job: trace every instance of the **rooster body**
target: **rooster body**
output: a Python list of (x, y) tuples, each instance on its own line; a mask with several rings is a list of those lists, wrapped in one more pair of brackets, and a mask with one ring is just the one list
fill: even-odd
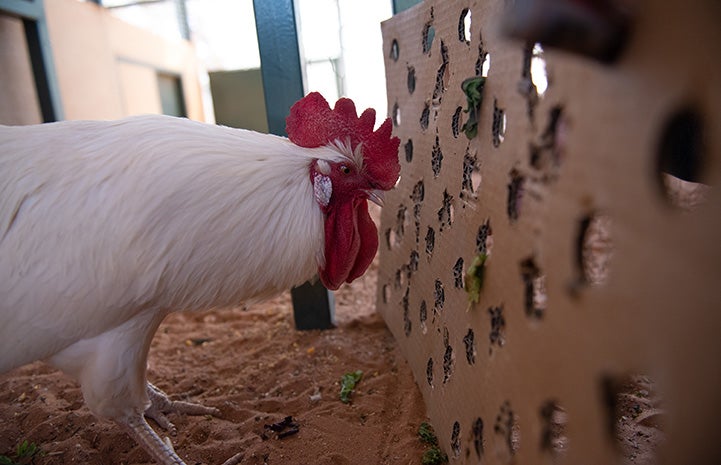
[[(281, 137), (160, 116), (145, 116), (110, 122), (67, 122), (25, 127), (0, 127), (0, 373), (35, 360), (44, 360), (79, 380), (86, 403), (94, 413), (123, 425), (161, 463), (181, 463), (172, 450), (158, 450), (157, 436), (141, 418), (150, 405), (145, 371), (150, 340), (168, 312), (227, 307), (271, 296), (309, 279), (317, 272), (331, 289), (365, 271), (377, 247), (376, 231), (367, 213), (367, 201), (376, 187), (389, 188), (388, 182), (375, 183), (359, 156), (364, 141), (371, 148), (372, 139), (330, 139), (324, 145), (309, 141), (305, 133), (296, 136), (300, 144)], [(310, 94), (316, 105), (323, 98)]]

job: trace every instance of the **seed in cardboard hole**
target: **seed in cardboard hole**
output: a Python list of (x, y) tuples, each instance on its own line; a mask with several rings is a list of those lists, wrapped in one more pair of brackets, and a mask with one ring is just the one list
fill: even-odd
[(541, 406), (540, 413), (542, 427), (541, 436), (541, 449), (554, 455), (562, 454), (567, 450), (568, 444), (568, 438), (566, 432), (566, 428), (568, 420), (566, 410), (555, 400), (548, 400)]
[(435, 245), (435, 230), (429, 226), (425, 237), (425, 241), (426, 245), (425, 249), (429, 259), (430, 259), (433, 253)]
[[(465, 154), (464, 154), (461, 191), (460, 196), (463, 201), (475, 200), (477, 197), (476, 193), (481, 183), (481, 178), (480, 169), (478, 165), (478, 160), (477, 155), (471, 155), (467, 150)], [(463, 206), (465, 209), (465, 202)]]
[(424, 54), (430, 54), (430, 53), (435, 35), (435, 29), (430, 22), (424, 25), (422, 32), (422, 49)]
[(519, 217), (522, 198), (523, 196), (525, 179), (516, 168), (513, 168), (509, 174), (511, 179), (507, 187), (508, 194), (507, 197), (507, 214), (510, 221), (515, 222)]
[(434, 363), (432, 358), (429, 358), (427, 364), (426, 369), (426, 373), (427, 381), (430, 387), (433, 387), (433, 367)]
[(491, 330), (489, 334), (490, 348), (488, 349), (492, 351), (494, 345), (500, 348), (505, 345), (505, 329), (506, 323), (503, 311), (503, 304), (496, 307), (490, 307), (488, 310), (491, 321)]
[(413, 159), (413, 143), (412, 139), (409, 139), (404, 145), (405, 157), (406, 161), (410, 163)]
[(471, 34), (471, 12), (468, 8), (464, 8), (461, 13), (459, 20), (458, 29), (458, 35), (459, 41), (464, 42), (467, 44), (470, 44)]
[(461, 106), (458, 106), (455, 111), (452, 117), (451, 128), (454, 139), (458, 137), (460, 133), (460, 129), (461, 113), (463, 109)]
[(483, 433), (484, 425), (483, 421), (479, 416), (473, 423), (472, 427), (472, 431), (473, 443), (476, 454), (479, 460), (483, 457), (484, 451)]
[(519, 451), (521, 436), (519, 423), (518, 422), (518, 417), (511, 407), (510, 401), (505, 401), (502, 405), (496, 418), (493, 431), (503, 439), (509, 454), (509, 459)]
[(506, 124), (506, 116), (505, 111), (498, 106), (497, 99), (494, 98), (493, 118), (492, 127), (493, 145), (497, 148), (503, 142), (505, 138)]
[(490, 220), (488, 217), (479, 228), (476, 237), (476, 252), (479, 254), (484, 254), (490, 257), (491, 253), (493, 244), (493, 235)]
[(412, 66), (408, 66), (407, 69), (407, 85), (409, 93), (412, 94), (414, 93), (416, 86), (416, 77), (415, 68)]
[(451, 448), (453, 452), (454, 457), (456, 458), (460, 457), (461, 450), (460, 439), (460, 423), (457, 421), (455, 421), (452, 426), (451, 443)]
[(404, 331), (406, 336), (410, 336), (412, 328), (412, 323), (409, 316), (409, 289), (411, 288), (406, 287), (406, 290), (402, 299), (401, 303), (403, 310), (404, 327)]
[(444, 353), (443, 364), (443, 369), (444, 375), (443, 382), (444, 384), (449, 381), (453, 371), (453, 367), (455, 359), (452, 347), (451, 345), (447, 345)]
[(478, 55), (477, 60), (475, 64), (475, 72), (476, 76), (488, 77), (488, 75), (490, 68), (490, 55), (485, 48), (482, 33), (479, 33), (479, 38)]
[(389, 53), (390, 58), (394, 61), (397, 61), (399, 57), (399, 45), (397, 40), (393, 39), (391, 44), (390, 55)]
[(544, 315), (546, 311), (547, 301), (546, 287), (545, 282), (546, 278), (537, 265), (533, 257), (529, 257), (521, 262), (521, 275), (524, 285), (524, 304), (526, 315), (533, 319), (541, 319)]
[(646, 375), (642, 374), (610, 375), (606, 374), (601, 377), (601, 390), (605, 404), (608, 434), (618, 447), (619, 456), (629, 457), (638, 452), (636, 442), (640, 436), (639, 431), (643, 434), (647, 459), (644, 463), (659, 463), (658, 453), (665, 437), (665, 428), (667, 420), (663, 398), (657, 390), (657, 386), (653, 379)]
[(459, 289), (463, 289), (463, 266), (464, 262), (462, 257), (459, 257), (454, 265), (452, 269), (454, 281), (454, 287)]
[(707, 165), (708, 151), (705, 145), (704, 122), (700, 113), (694, 107), (684, 107), (671, 114), (662, 129), (658, 149), (656, 175), (661, 189), (667, 202), (672, 206), (684, 210), (692, 210), (704, 203), (710, 192), (711, 187), (702, 182), (704, 178), (704, 169)]
[(421, 329), (423, 334), (426, 334), (427, 330), (426, 322), (427, 320), (427, 304), (425, 300), (423, 300), (420, 305), (419, 310), (419, 320), (421, 325)]
[(429, 126), (430, 114), (430, 108), (428, 103), (426, 103), (423, 110), (419, 121), (420, 123), (421, 129), (425, 131), (428, 127)]
[(436, 136), (434, 145), (432, 149), (431, 158), (431, 162), (432, 170), (434, 174), (434, 177), (438, 177), (440, 174), (442, 164), (443, 156), (442, 149), (441, 151), (439, 136)]
[(392, 120), (393, 124), (397, 127), (400, 126), (401, 122), (401, 114), (399, 106), (397, 102), (393, 105), (392, 112)]
[(593, 214), (582, 219), (580, 223), (580, 232), (578, 242), (578, 253), (577, 260), (581, 270), (581, 279), (582, 283), (593, 285), (602, 285), (607, 281), (610, 263), (613, 253), (613, 245), (611, 239), (612, 222), (609, 216), (601, 214)]
[(439, 313), (443, 309), (445, 301), (445, 295), (444, 288), (442, 282), (437, 278), (434, 283), (434, 290), (433, 294), (434, 296), (434, 311)]
[(475, 335), (473, 329), (469, 328), (467, 333), (464, 337), (463, 340), (465, 348), (466, 358), (469, 365), (475, 364), (476, 351), (475, 342)]
[[(436, 107), (440, 106), (443, 94), (446, 88), (445, 82), (447, 73), (447, 69), (448, 63), (444, 61), (439, 68), (436, 75), (436, 81), (433, 92), (432, 97), (432, 102), (435, 108)], [(441, 42), (442, 46), (443, 48), (443, 42)]]
[(396, 216), (396, 222), (395, 227), (396, 239), (397, 243), (393, 245), (399, 245), (402, 241), (405, 234), (406, 227), (409, 223), (409, 217), (406, 205), (400, 204), (397, 211)]
[(443, 196), (442, 207), (438, 210), (437, 215), (440, 224), (439, 229), (442, 233), (445, 227), (451, 228), (454, 220), (454, 216), (453, 195), (448, 194), (447, 190), (444, 190)]
[(411, 194), (411, 198), (414, 203), (419, 203), (423, 202), (424, 198), (424, 183), (422, 179), (415, 184)]

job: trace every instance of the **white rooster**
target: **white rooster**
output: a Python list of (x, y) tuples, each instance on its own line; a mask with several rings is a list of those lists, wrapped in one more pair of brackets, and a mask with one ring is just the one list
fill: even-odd
[(312, 278), (317, 273), (330, 290), (363, 275), (378, 249), (377, 230), (367, 211), (367, 200), (381, 201), (382, 191), (392, 188), (399, 175), (398, 138), (392, 136), (389, 118), (374, 132), (375, 113), (371, 108), (358, 117), (352, 100), (340, 99), (332, 110), (320, 94), (312, 93), (295, 104), (286, 122), (290, 139), (163, 116), (144, 116), (109, 122), (72, 121), (41, 125), (0, 128), (0, 372), (42, 359), (80, 381), (85, 401), (94, 414), (119, 423), (160, 464), (184, 463), (147, 423), (144, 416), (155, 418), (161, 426), (171, 426), (164, 415), (171, 407), (187, 413), (217, 413), (216, 409), (171, 401), (146, 381), (146, 361), (151, 339), (168, 312), (227, 307), (273, 295)]

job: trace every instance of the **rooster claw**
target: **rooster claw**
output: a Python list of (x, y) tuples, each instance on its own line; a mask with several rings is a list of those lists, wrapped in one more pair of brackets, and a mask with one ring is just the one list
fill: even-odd
[(176, 428), (166, 415), (168, 413), (178, 413), (192, 415), (208, 415), (219, 416), (220, 412), (217, 408), (204, 406), (199, 404), (181, 401), (176, 401), (170, 400), (164, 392), (150, 383), (147, 383), (147, 392), (151, 402), (150, 406), (144, 413), (145, 416), (155, 421), (160, 427), (169, 432), (170, 436), (174, 436), (178, 433)]

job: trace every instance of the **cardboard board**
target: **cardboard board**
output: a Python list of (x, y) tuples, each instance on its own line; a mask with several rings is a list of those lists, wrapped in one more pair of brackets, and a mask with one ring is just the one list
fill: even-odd
[[(647, 2), (636, 12), (631, 35), (618, 60), (610, 65), (549, 48), (535, 52), (545, 60), (549, 88), (537, 99), (528, 82), (533, 48), (504, 36), (501, 29), (506, 2), (429, 0), (382, 23), (389, 107), (401, 144), (402, 174), (397, 188), (387, 195), (382, 217), (378, 307), (411, 365), (442, 447), (453, 463), (619, 463), (626, 454), (615, 430), (623, 420), (617, 414), (619, 388), (630, 375), (648, 377), (659, 405), (652, 413), (665, 438), (657, 450), (660, 463), (721, 463), (721, 430), (717, 424), (721, 405), (721, 207), (720, 189), (666, 177), (659, 168), (676, 146), (700, 157), (700, 173), (692, 180), (714, 186), (721, 176), (721, 64), (718, 60), (721, 10), (715, 2)], [(484, 59), (490, 62), (479, 113), (478, 135), (469, 140), (461, 129), (469, 116), (462, 81), (483, 73)], [(470, 304), (465, 273), (482, 250), (488, 254), (478, 303)], [(665, 194), (664, 178), (682, 187)], [(470, 36), (465, 36), (464, 12), (470, 11)], [(679, 196), (692, 208), (677, 207)]]

